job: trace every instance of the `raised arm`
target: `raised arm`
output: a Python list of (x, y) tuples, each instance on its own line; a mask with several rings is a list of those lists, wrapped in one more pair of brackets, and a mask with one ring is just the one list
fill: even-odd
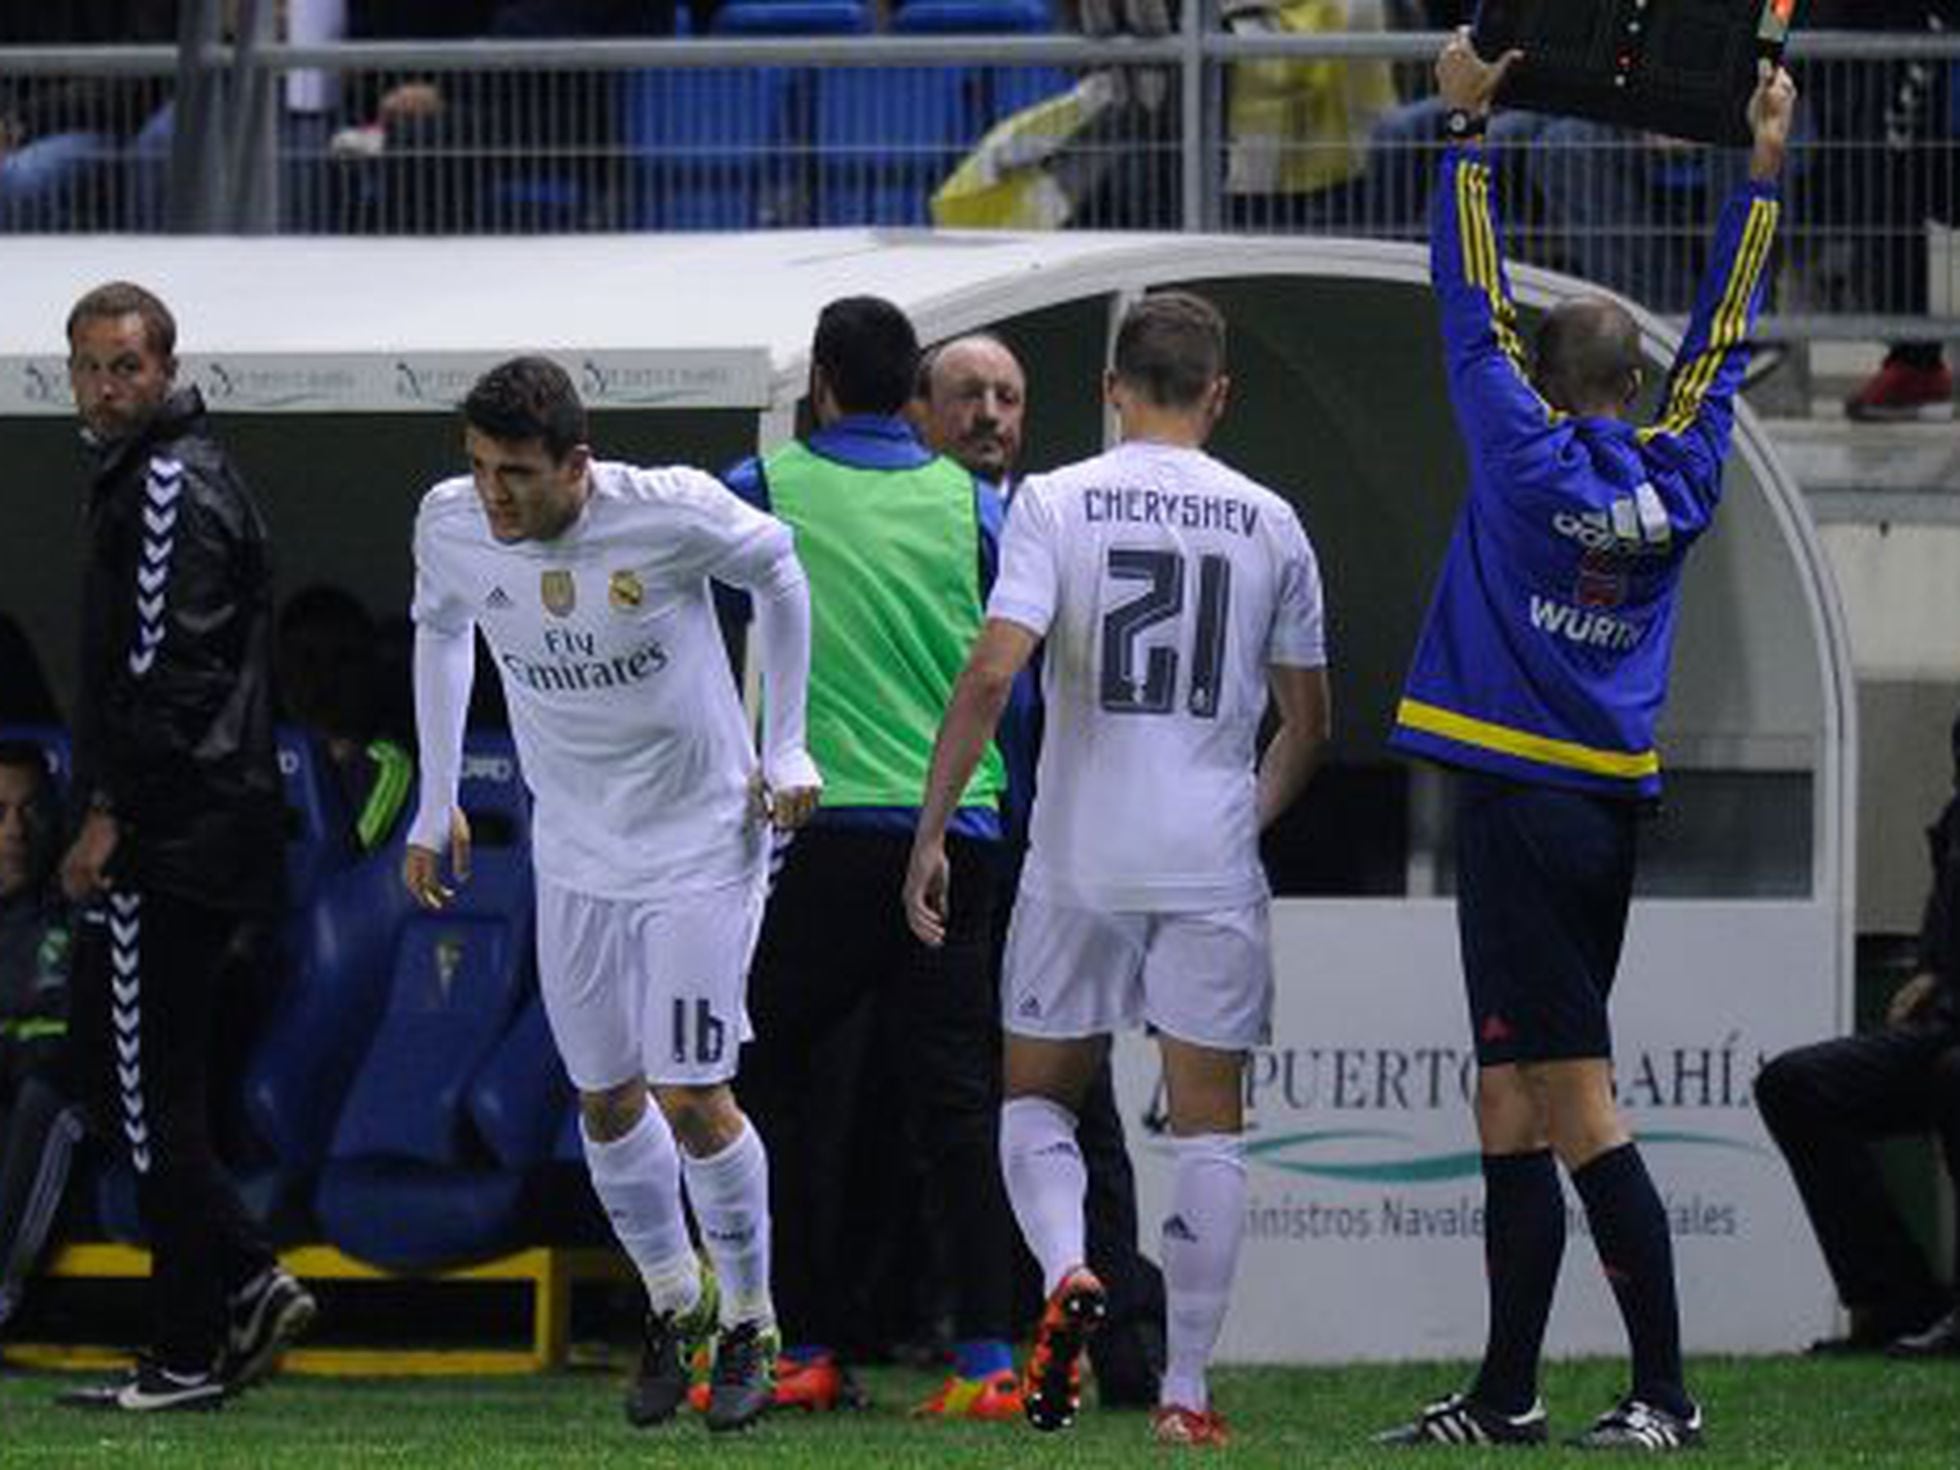
[(1465, 442), (1476, 455), (1501, 455), (1543, 432), (1554, 420), (1554, 413), (1530, 382), (1514, 304), (1502, 262), (1499, 226), (1491, 194), (1491, 172), (1480, 141), (1499, 84), (1521, 54), (1513, 51), (1494, 64), (1477, 57), (1465, 30), (1458, 30), (1446, 44), (1435, 65), (1439, 92), (1447, 108), (1452, 143), (1446, 150), (1431, 208), (1431, 273), (1440, 309), (1450, 389)]
[(1753, 141), (1749, 180), (1727, 204), (1717, 225), (1709, 263), (1655, 423), (1641, 437), (1657, 453), (1674, 456), (1705, 513), (1719, 495), (1721, 470), (1733, 426), (1733, 399), (1748, 363), (1750, 329), (1761, 306), (1763, 279), (1780, 212), (1779, 178), (1797, 96), (1789, 74), (1765, 61), (1748, 109)]

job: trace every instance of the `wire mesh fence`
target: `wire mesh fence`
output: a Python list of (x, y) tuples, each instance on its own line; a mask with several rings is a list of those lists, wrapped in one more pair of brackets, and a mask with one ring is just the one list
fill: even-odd
[[(1301, 35), (1208, 32), (1150, 37), (867, 35), (497, 44), (211, 47), (200, 71), (167, 46), (0, 52), (0, 231), (153, 231), (184, 222), (184, 190), (204, 198), (199, 227), (333, 234), (418, 234), (757, 229), (846, 225), (1227, 230), (1420, 239), (1441, 136), (1442, 108), (1423, 88), (1437, 36), (1389, 32)], [(1960, 36), (1814, 35), (1793, 54), (1806, 104), (1791, 164), (1777, 311), (1900, 328), (1929, 315), (1952, 324), (1960, 267), (1948, 228), (1960, 158)], [(1501, 112), (1490, 135), (1511, 255), (1580, 274), (1668, 313), (1688, 307), (1710, 222), (1746, 162), (1741, 154), (1566, 118)], [(176, 91), (186, 76), (208, 80), (231, 123), (200, 150), (178, 147)], [(237, 100), (256, 83), (274, 104), (249, 112)]]

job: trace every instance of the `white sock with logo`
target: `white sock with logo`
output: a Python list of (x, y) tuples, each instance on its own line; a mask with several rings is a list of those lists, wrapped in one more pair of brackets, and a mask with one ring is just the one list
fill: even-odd
[(1162, 1259), (1168, 1301), (1167, 1356), (1159, 1402), (1199, 1411), (1209, 1408), (1206, 1373), (1228, 1305), (1243, 1236), (1247, 1185), (1242, 1135), (1210, 1134), (1176, 1138), (1171, 1141), (1176, 1159), (1172, 1209), (1163, 1226)]
[(770, 1229), (767, 1155), (757, 1130), (744, 1118), (741, 1135), (719, 1152), (704, 1158), (683, 1157), (687, 1193), (720, 1283), (722, 1326), (753, 1320), (769, 1327), (775, 1320), (770, 1288)]
[(609, 1142), (596, 1142), (581, 1124), (581, 1137), (592, 1185), (611, 1222), (615, 1235), (644, 1279), (651, 1309), (658, 1314), (686, 1312), (699, 1299), (699, 1269), (690, 1244), (681, 1208), (679, 1160), (671, 1133), (658, 1109), (650, 1105), (638, 1123), (625, 1135)]
[(1068, 1270), (1083, 1264), (1086, 1258), (1084, 1204), (1087, 1180), (1086, 1169), (1076, 1136), (1077, 1119), (1073, 1112), (1050, 1099), (1030, 1096), (1008, 1100), (1002, 1106), (999, 1147), (1006, 1193), (1024, 1240), (1042, 1270), (1044, 1294), (1052, 1294)]

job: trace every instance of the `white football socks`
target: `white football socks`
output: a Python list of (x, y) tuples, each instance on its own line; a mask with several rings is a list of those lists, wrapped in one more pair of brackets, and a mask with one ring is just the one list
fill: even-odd
[(596, 1142), (581, 1123), (581, 1137), (593, 1188), (610, 1219), (615, 1235), (645, 1281), (651, 1310), (657, 1314), (682, 1313), (695, 1306), (700, 1290), (699, 1270), (689, 1240), (681, 1208), (679, 1159), (669, 1127), (656, 1107), (649, 1105), (643, 1117), (628, 1133), (611, 1142)]
[(733, 1326), (746, 1320), (772, 1326), (775, 1320), (770, 1288), (770, 1229), (767, 1155), (757, 1130), (745, 1118), (741, 1135), (719, 1152), (705, 1158), (683, 1157), (686, 1187), (704, 1242), (719, 1279), (722, 1326)]
[(1159, 1402), (1202, 1412), (1209, 1407), (1206, 1372), (1227, 1309), (1243, 1236), (1247, 1185), (1242, 1136), (1234, 1134), (1208, 1134), (1172, 1139), (1176, 1162), (1172, 1209), (1162, 1228), (1162, 1258), (1168, 1301), (1167, 1358)]
[(1041, 1268), (1044, 1294), (1052, 1294), (1068, 1270), (1084, 1264), (1086, 1258), (1084, 1209), (1087, 1175), (1076, 1137), (1076, 1115), (1057, 1102), (1033, 1095), (1009, 1100), (1002, 1105), (999, 1148), (1006, 1193), (1025, 1242)]

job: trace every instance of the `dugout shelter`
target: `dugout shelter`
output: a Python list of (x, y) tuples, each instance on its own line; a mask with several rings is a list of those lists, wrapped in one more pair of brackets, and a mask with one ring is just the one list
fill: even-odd
[[(1117, 312), (1135, 293), (1170, 284), (1203, 289), (1227, 312), (1235, 389), (1213, 449), (1294, 500), (1317, 547), (1328, 587), (1337, 733), (1330, 767), (1272, 844), (1280, 993), (1275, 1039), (1253, 1063), (1250, 1234), (1223, 1353), (1252, 1361), (1474, 1354), (1482, 1333), (1481, 1191), (1466, 1092), (1472, 1071), (1456, 963), (1447, 790), (1435, 773), (1389, 760), (1383, 739), (1464, 481), (1421, 248), (1334, 239), (830, 232), (709, 236), (417, 240), (17, 238), (0, 242), (0, 432), (7, 444), (0, 603), (23, 621), (65, 693), (71, 686), (80, 476), (60, 331), (69, 303), (94, 283), (125, 276), (155, 288), (179, 316), (182, 377), (200, 386), (268, 510), (284, 589), (321, 579), (351, 588), (382, 616), (406, 608), (411, 516), (423, 488), (462, 467), (456, 404), (478, 372), (516, 351), (545, 350), (567, 363), (586, 397), (602, 457), (721, 466), (792, 433), (816, 311), (836, 295), (876, 292), (904, 306), (928, 341), (985, 326), (1001, 331), (1029, 367), (1028, 470), (1095, 452), (1109, 434), (1098, 383)], [(1757, 420), (1741, 409), (1719, 523), (1692, 558), (1662, 750), (1670, 796), (1644, 834), (1643, 875), (1617, 1001), (1619, 1085), (1669, 1199), (1692, 1350), (1790, 1349), (1829, 1327), (1831, 1293), (1792, 1187), (1755, 1114), (1749, 1086), (1760, 1059), (1848, 1024), (1852, 966), (1854, 703), (1848, 637), (1823, 554), (1801, 498)], [(1612, 1350), (1620, 1328), (1589, 1251), (1575, 1243), (1550, 1340), (1553, 1351)], [(1145, 1195), (1145, 1221), (1156, 1219), (1170, 1176), (1153, 1137), (1155, 1062), (1141, 1045), (1123, 1049), (1119, 1071)], [(1513, 269), (1527, 318), (1582, 286), (1552, 273)], [(1675, 342), (1665, 324), (1638, 311), (1658, 382)]]

